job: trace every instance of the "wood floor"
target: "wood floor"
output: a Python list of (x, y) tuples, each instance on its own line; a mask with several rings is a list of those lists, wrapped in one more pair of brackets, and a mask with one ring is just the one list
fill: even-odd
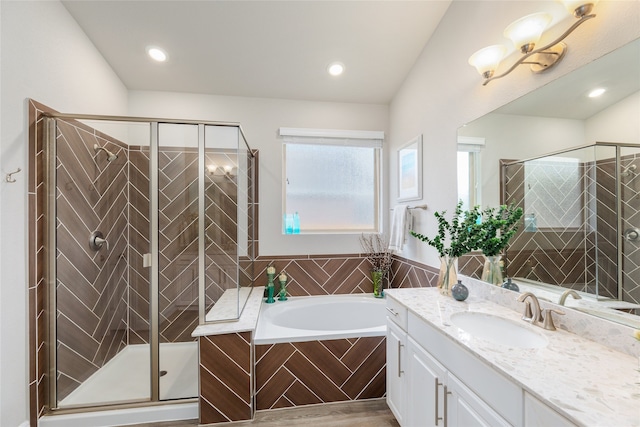
[[(293, 426), (300, 427), (311, 426), (334, 427), (400, 427), (383, 399), (376, 399), (363, 401), (317, 405), (277, 410), (261, 411), (257, 412), (254, 421), (212, 424), (212, 426), (255, 427), (278, 427)], [(143, 424), (137, 424), (136, 427), (194, 427), (198, 426), (197, 420)]]

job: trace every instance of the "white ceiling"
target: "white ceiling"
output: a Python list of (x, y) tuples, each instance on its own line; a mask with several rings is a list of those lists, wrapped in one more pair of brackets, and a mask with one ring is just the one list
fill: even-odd
[[(156, 90), (237, 96), (383, 104), (389, 103), (408, 73), (449, 6), (451, 0), (407, 1), (307, 1), (303, 0), (275, 1), (221, 1), (217, 0), (197, 1), (80, 1), (62, 2), (129, 90)], [(169, 60), (162, 64), (152, 62), (146, 55), (145, 48), (149, 45), (159, 45), (168, 52)], [(330, 77), (325, 68), (333, 61), (341, 61), (345, 66), (345, 73), (339, 77)]]

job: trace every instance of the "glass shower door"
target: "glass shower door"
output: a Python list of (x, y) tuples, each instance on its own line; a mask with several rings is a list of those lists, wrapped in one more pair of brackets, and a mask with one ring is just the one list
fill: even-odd
[[(142, 268), (142, 254), (149, 252), (148, 225), (148, 185), (138, 185), (141, 194), (136, 194), (135, 188), (148, 172), (148, 163), (138, 169), (129, 165), (140, 165), (139, 159), (130, 153), (130, 136), (144, 135), (148, 144), (148, 124), (122, 123), (99, 121), (47, 119), (49, 137), (46, 143), (47, 162), (46, 183), (48, 198), (47, 207), (49, 251), (47, 278), (49, 285), (49, 310), (55, 317), (49, 320), (51, 341), (50, 358), (55, 374), (55, 381), (50, 382), (51, 408), (100, 405), (149, 400), (149, 330), (148, 281), (146, 269)], [(139, 227), (141, 234), (135, 234), (134, 225), (145, 224)]]
[(198, 395), (198, 371), (197, 340), (190, 335), (199, 323), (200, 221), (200, 181), (199, 130), (201, 125), (190, 124), (158, 123), (157, 170), (151, 165), (152, 171), (157, 174), (157, 204), (158, 270), (157, 291), (159, 360), (158, 370), (159, 380), (159, 399), (164, 400), (194, 397)]
[[(620, 147), (620, 170), (619, 174), (620, 188), (620, 245), (621, 249), (620, 254), (621, 269), (620, 276), (620, 296), (622, 300), (635, 305), (640, 305), (640, 276), (639, 272), (640, 266), (640, 147)], [(640, 310), (636, 309), (636, 314), (640, 314)]]

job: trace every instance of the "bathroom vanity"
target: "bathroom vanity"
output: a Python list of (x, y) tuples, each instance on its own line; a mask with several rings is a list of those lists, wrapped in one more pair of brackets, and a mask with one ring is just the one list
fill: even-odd
[(387, 400), (390, 408), (402, 426), (550, 426), (593, 425), (640, 426), (640, 377), (637, 358), (562, 330), (548, 331), (521, 320), (521, 313), (474, 295), (462, 303), (441, 295), (435, 287), (387, 290)]

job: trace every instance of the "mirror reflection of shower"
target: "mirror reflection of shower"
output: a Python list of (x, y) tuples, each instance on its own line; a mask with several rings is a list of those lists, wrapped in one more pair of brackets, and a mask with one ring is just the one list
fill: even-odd
[(110, 162), (115, 160), (119, 157), (115, 154), (107, 149), (98, 145), (99, 144), (94, 144), (93, 148), (97, 155), (100, 151), (104, 151), (107, 155), (108, 156), (107, 160)]

